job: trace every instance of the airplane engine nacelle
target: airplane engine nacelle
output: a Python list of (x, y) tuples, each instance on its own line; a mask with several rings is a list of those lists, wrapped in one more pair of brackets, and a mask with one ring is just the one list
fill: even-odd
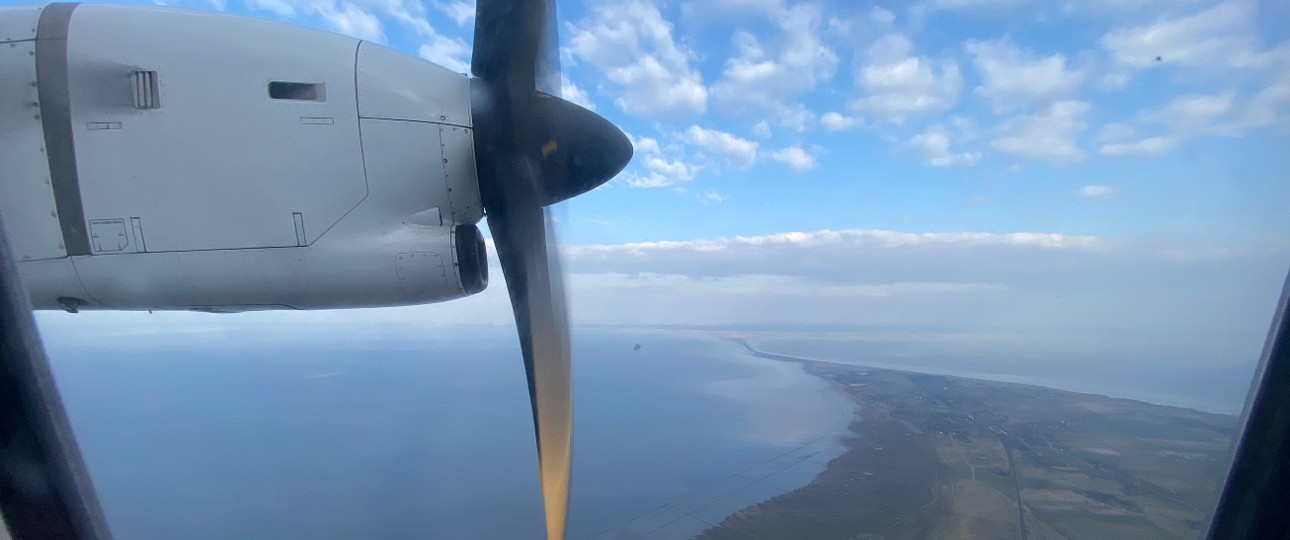
[(21, 276), (37, 309), (308, 309), (418, 304), (452, 299), (478, 292), (488, 283), (484, 243), (475, 224), (483, 217), (475, 166), (468, 77), (370, 42), (279, 23), (214, 13), (144, 6), (52, 4), (0, 8), (0, 212), (10, 233)]

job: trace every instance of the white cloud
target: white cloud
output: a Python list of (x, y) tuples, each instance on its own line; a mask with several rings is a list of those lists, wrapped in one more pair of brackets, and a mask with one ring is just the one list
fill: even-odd
[(691, 67), (692, 54), (676, 44), (672, 34), (672, 24), (664, 19), (656, 6), (642, 0), (631, 0), (621, 4), (607, 4), (594, 7), (590, 16), (569, 27), (568, 52), (575, 61), (586, 61), (602, 73), (623, 92), (615, 101), (618, 107), (631, 114), (691, 114), (704, 112), (707, 108), (708, 92), (698, 71)]
[(1274, 82), (1255, 93), (1247, 102), (1245, 109), (1235, 121), (1232, 127), (1237, 130), (1251, 128), (1269, 126), (1279, 126), (1283, 134), (1290, 133), (1290, 62), (1287, 62), (1286, 71)]
[[(412, 0), (357, 0), (338, 3), (332, 0), (313, 0), (309, 2), (292, 3), (294, 10), (304, 14), (314, 13), (319, 17), (323, 25), (338, 32), (358, 38), (381, 43), (387, 43), (386, 26), (397, 24), (411, 29), (416, 35), (412, 38), (421, 41), (415, 50), (418, 56), (460, 73), (468, 72), (471, 47), (462, 39), (439, 32), (429, 23), (426, 3)], [(289, 0), (252, 0), (264, 8), (274, 10), (268, 4)], [(473, 1), (470, 6), (473, 11)]]
[(681, 295), (703, 294), (717, 291), (753, 294), (764, 291), (793, 291), (792, 296), (834, 299), (841, 298), (889, 298), (923, 296), (937, 296), (985, 292), (997, 292), (1007, 288), (998, 284), (949, 282), (898, 282), (873, 284), (835, 283), (824, 283), (795, 276), (756, 274), (750, 274), (713, 278), (697, 278), (676, 274), (644, 273), (635, 274), (617, 273), (600, 273), (596, 274), (580, 274), (570, 277), (585, 286), (625, 289), (668, 289), (668, 294)]
[(775, 161), (785, 165), (795, 172), (801, 173), (809, 170), (815, 168), (816, 164), (815, 156), (798, 146), (791, 146), (774, 151), (770, 157)]
[(818, 84), (829, 81), (836, 70), (838, 59), (834, 51), (821, 40), (824, 19), (819, 6), (803, 3), (790, 7), (767, 10), (766, 15), (778, 26), (779, 34), (766, 39), (770, 46), (763, 46), (762, 39), (743, 31), (735, 32), (733, 39), (737, 55), (726, 61), (721, 78), (712, 87), (712, 98), (720, 106), (739, 115), (758, 114), (766, 116), (778, 126), (802, 132), (814, 121), (814, 114), (796, 99), (801, 94), (813, 90)]
[(1068, 15), (1085, 14), (1100, 16), (1111, 16), (1126, 19), (1137, 16), (1158, 17), (1163, 14), (1173, 14), (1180, 10), (1190, 8), (1197, 4), (1206, 3), (1206, 0), (1081, 0), (1077, 2), (1068, 2), (1062, 6), (1063, 13)]
[[(896, 15), (890, 10), (875, 6), (851, 10), (833, 10), (829, 16), (826, 25), (826, 30), (829, 36), (839, 38), (849, 44), (844, 49), (856, 49), (865, 44), (873, 41), (876, 36), (896, 32)], [(912, 19), (916, 17), (915, 12), (921, 9), (916, 6), (909, 10)]]
[(1021, 105), (1044, 107), (1056, 100), (1070, 96), (1076, 93), (1084, 77), (1081, 72), (1067, 67), (1065, 55), (1057, 54), (1037, 58), (1033, 53), (1020, 49), (1005, 38), (991, 41), (968, 41), (965, 48), (973, 57), (973, 63), (982, 77), (982, 84), (975, 89), (976, 94), (990, 101), (995, 112), (1007, 112)]
[(636, 188), (672, 188), (691, 181), (698, 172), (699, 167), (685, 160), (680, 151), (670, 147), (666, 149), (658, 143), (657, 139), (649, 137), (635, 137), (627, 134), (634, 147), (635, 155), (633, 163), (626, 172), (621, 175), (628, 186)]
[(1168, 152), (1177, 146), (1178, 140), (1172, 137), (1154, 136), (1129, 142), (1111, 143), (1103, 144), (1098, 151), (1103, 155), (1112, 156), (1137, 155), (1154, 156), (1161, 155)]
[(969, 118), (962, 116), (954, 116), (949, 119), (949, 125), (953, 128), (954, 134), (952, 141), (957, 144), (969, 143), (978, 139), (981, 134), (979, 129), (975, 121)]
[(1111, 156), (1135, 155), (1156, 156), (1168, 153), (1186, 141), (1202, 135), (1215, 135), (1233, 136), (1241, 134), (1249, 126), (1237, 118), (1236, 96), (1232, 91), (1219, 94), (1188, 94), (1176, 96), (1162, 106), (1145, 109), (1137, 115), (1139, 122), (1165, 133), (1142, 137), (1134, 138), (1136, 130), (1124, 124), (1113, 124), (1104, 127), (1098, 137), (1105, 143), (1098, 149), (1101, 154)]
[(643, 159), (647, 172), (643, 174), (632, 171), (623, 176), (628, 185), (635, 188), (659, 188), (670, 187), (691, 181), (696, 173), (693, 167), (680, 160), (669, 160), (661, 156), (651, 156)]
[(975, 232), (940, 232), (916, 233), (876, 229), (861, 229), (825, 230), (802, 232), (796, 231), (754, 236), (739, 236), (709, 240), (663, 241), (616, 244), (595, 244), (567, 247), (562, 251), (573, 259), (589, 259), (612, 253), (623, 253), (636, 256), (644, 256), (652, 252), (682, 251), (697, 252), (716, 252), (767, 246), (813, 247), (847, 245), (860, 249), (883, 248), (906, 248), (937, 245), (974, 247), (999, 246), (1026, 247), (1059, 250), (1068, 249), (1095, 250), (1101, 241), (1095, 236), (1032, 232), (997, 233)]
[(895, 15), (891, 11), (875, 5), (869, 12), (869, 18), (878, 25), (884, 27), (889, 27), (895, 20)]
[(667, 133), (663, 143), (652, 137), (627, 135), (635, 147), (635, 159), (621, 176), (628, 186), (638, 188), (669, 188), (678, 194), (691, 195), (702, 202), (723, 202), (725, 196), (709, 190), (701, 190), (684, 186), (695, 179), (700, 173), (719, 174), (725, 166), (745, 168), (753, 165), (758, 160), (759, 143), (722, 131), (694, 125), (681, 132)]
[(283, 17), (292, 17), (296, 15), (296, 11), (292, 4), (286, 0), (247, 0), (247, 6), (252, 9), (257, 10), (267, 11)]
[(849, 130), (863, 126), (863, 120), (855, 117), (844, 115), (838, 112), (830, 111), (821, 116), (820, 122), (826, 131), (832, 132)]
[[(659, 157), (650, 157), (646, 159), (647, 166), (650, 170), (680, 181), (687, 181), (692, 178), (693, 174), (689, 166), (684, 163), (677, 161), (669, 161)], [(652, 187), (663, 187), (661, 185), (649, 186)], [(671, 185), (670, 183), (662, 185)]]
[(325, 25), (339, 33), (362, 39), (380, 43), (384, 43), (386, 39), (381, 21), (376, 15), (353, 4), (347, 2), (337, 6), (329, 3), (317, 5), (315, 8)]
[(924, 56), (913, 56), (913, 44), (904, 35), (889, 34), (878, 39), (858, 61), (856, 72), (856, 86), (862, 90), (861, 95), (848, 102), (852, 109), (898, 124), (904, 122), (908, 117), (946, 110), (956, 102), (962, 86), (962, 77), (956, 63), (950, 60), (936, 62)]
[(450, 0), (426, 2), (413, 0), (246, 0), (249, 9), (269, 12), (292, 23), (317, 26), (357, 38), (384, 44), (389, 42), (388, 34), (405, 28), (412, 30), (412, 35), (404, 34), (404, 43), (396, 44), (399, 48), (412, 49), (420, 57), (460, 73), (468, 73), (472, 46), (458, 36), (439, 31), (430, 23), (428, 10), (431, 6), (462, 26), (474, 18), (474, 0)]
[(436, 34), (429, 37), (429, 41), (418, 48), (418, 55), (427, 60), (459, 73), (468, 73), (470, 68), (469, 63), (466, 59), (471, 53), (471, 47), (459, 39)]
[(954, 152), (950, 151), (951, 141), (951, 134), (943, 125), (936, 124), (919, 134), (911, 138), (907, 145), (919, 159), (928, 164), (939, 167), (962, 166), (971, 166), (976, 164), (981, 156), (981, 152)]
[(374, 9), (383, 13), (398, 22), (412, 28), (420, 37), (427, 38), (440, 35), (429, 22), (426, 5), (418, 0), (353, 0), (372, 5)]
[(1192, 134), (1222, 129), (1217, 124), (1217, 120), (1233, 110), (1235, 95), (1230, 92), (1214, 95), (1187, 94), (1176, 97), (1160, 108), (1146, 111), (1142, 115), (1144, 120), (1169, 126), (1177, 131)]
[(684, 140), (707, 151), (722, 155), (735, 165), (742, 167), (751, 166), (756, 160), (759, 143), (746, 139), (740, 138), (729, 133), (717, 130), (704, 128), (695, 125), (688, 128), (683, 135)]
[(931, 0), (926, 4), (932, 8), (950, 10), (985, 9), (995, 9), (1014, 8), (1029, 3), (1029, 0)]
[(633, 145), (635, 155), (643, 155), (648, 154), (653, 155), (661, 152), (661, 148), (656, 139), (649, 137), (633, 137), (629, 134), (627, 135)]
[(1097, 84), (1100, 89), (1108, 91), (1119, 90), (1125, 87), (1132, 77), (1127, 73), (1118, 71), (1107, 73), (1100, 77)]
[(1168, 152), (1189, 140), (1205, 136), (1238, 137), (1253, 129), (1265, 128), (1280, 129), (1282, 133), (1290, 133), (1290, 42), (1284, 42), (1262, 52), (1250, 52), (1230, 59), (1229, 65), (1246, 67), (1251, 69), (1225, 74), (1220, 83), (1224, 89), (1215, 93), (1189, 93), (1174, 96), (1162, 105), (1145, 108), (1136, 115), (1137, 127), (1156, 132), (1150, 136), (1134, 139), (1132, 127), (1125, 125), (1116, 128), (1122, 133), (1109, 133), (1105, 127), (1101, 137), (1104, 143), (1101, 152), (1107, 155), (1160, 155)]
[(561, 95), (563, 99), (581, 106), (589, 110), (595, 110), (595, 106), (588, 93), (569, 80), (568, 77), (562, 74)]
[(1091, 108), (1090, 104), (1080, 101), (1068, 100), (1054, 103), (1039, 113), (1014, 117), (1004, 122), (999, 129), (1000, 135), (991, 141), (990, 145), (994, 150), (1021, 158), (1038, 159), (1060, 164), (1081, 161), (1085, 155), (1075, 139), (1088, 127), (1083, 118)]
[(719, 203), (729, 201), (728, 197), (717, 192), (713, 191), (705, 191), (697, 194), (701, 201), (708, 202), (715, 202)]
[(1136, 134), (1136, 130), (1131, 126), (1125, 123), (1117, 122), (1104, 125), (1098, 132), (1097, 139), (1104, 142), (1125, 140), (1131, 138)]
[(1087, 198), (1103, 198), (1115, 194), (1116, 192), (1113, 188), (1102, 185), (1086, 185), (1075, 191), (1074, 194), (1080, 197)]
[(696, 173), (693, 167), (680, 160), (670, 160), (661, 156), (649, 156), (642, 159), (647, 172), (643, 174), (633, 171), (626, 173), (624, 177), (628, 185), (635, 188), (660, 188), (671, 187), (691, 181)]
[(1256, 50), (1246, 51), (1231, 59), (1232, 64), (1237, 67), (1252, 70), (1270, 70), (1276, 75), (1282, 75), (1286, 73), (1286, 68), (1290, 66), (1290, 40), (1284, 40), (1276, 43), (1266, 50)]
[(761, 16), (776, 12), (784, 8), (785, 0), (688, 0), (682, 4), (682, 18), (692, 19), (705, 24), (715, 22), (727, 22), (734, 18), (743, 19), (748, 17)]
[(1254, 49), (1255, 43), (1253, 37), (1254, 15), (1253, 4), (1238, 0), (1217, 4), (1203, 11), (1191, 15), (1161, 19), (1146, 25), (1117, 29), (1104, 35), (1101, 42), (1116, 63), (1132, 67), (1142, 68), (1162, 64), (1172, 64), (1218, 68), (1230, 66), (1232, 59)]
[[(460, 38), (443, 34), (435, 29), (429, 22), (426, 4), (417, 0), (367, 0), (375, 3), (394, 19), (412, 28), (424, 42), (418, 49), (418, 55), (458, 73), (468, 73), (470, 57), (472, 53), (471, 46)], [(469, 2), (473, 9), (473, 0)]]
[(675, 186), (670, 189), (679, 195), (691, 196), (696, 200), (705, 205), (725, 202), (729, 200), (728, 196), (712, 190), (705, 190), (693, 189), (682, 186)]
[(466, 26), (474, 21), (476, 10), (475, 0), (455, 0), (451, 1), (435, 1), (434, 6), (460, 26)]
[(753, 135), (760, 138), (770, 138), (772, 135), (771, 129), (769, 125), (765, 120), (760, 120), (750, 129)]
[(650, 174), (642, 177), (628, 176), (628, 184), (633, 187), (642, 188), (652, 188), (667, 187), (692, 180), (695, 172), (689, 165), (681, 161), (670, 161), (660, 156), (645, 157), (645, 164)]

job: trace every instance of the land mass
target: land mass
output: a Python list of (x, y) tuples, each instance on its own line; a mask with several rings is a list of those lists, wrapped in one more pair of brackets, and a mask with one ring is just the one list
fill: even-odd
[(801, 363), (808, 372), (831, 381), (837, 390), (859, 406), (859, 418), (850, 424), (845, 451), (807, 486), (738, 511), (696, 537), (703, 540), (756, 539), (973, 538), (1019, 538), (1025, 540), (1093, 538), (1194, 538), (1200, 536), (1226, 471), (1230, 443), (1238, 427), (1237, 417), (1027, 385), (859, 367), (762, 352), (745, 344), (751, 355)]

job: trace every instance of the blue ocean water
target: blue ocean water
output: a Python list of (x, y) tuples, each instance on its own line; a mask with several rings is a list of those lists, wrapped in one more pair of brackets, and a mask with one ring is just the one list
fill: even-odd
[[(79, 342), (55, 330), (45, 335), (56, 379), (111, 528), (120, 539), (227, 538), (541, 538), (543, 529), (530, 412), (513, 328), (436, 329), (394, 335), (357, 330), (311, 335), (309, 339), (282, 339), (277, 332), (239, 328), (208, 334), (153, 336), (124, 333)], [(821, 468), (853, 415), (849, 405), (821, 380), (805, 375), (797, 365), (753, 358), (721, 339), (663, 332), (579, 331), (575, 336), (575, 449), (569, 538), (618, 537), (652, 531), (651, 536), (685, 537), (742, 506), (807, 483)]]

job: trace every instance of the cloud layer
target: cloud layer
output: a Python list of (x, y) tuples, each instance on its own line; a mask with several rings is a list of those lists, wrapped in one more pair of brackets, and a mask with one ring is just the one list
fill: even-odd
[[(1203, 347), (1205, 361), (1219, 366), (1250, 361), (1267, 329), (1290, 250), (1287, 244), (1218, 245), (1156, 239), (1114, 239), (1035, 232), (999, 233), (973, 232), (922, 233), (876, 230), (823, 230), (713, 239), (568, 246), (563, 250), (574, 321), (579, 324), (692, 325), (725, 329), (751, 325), (788, 330), (813, 325), (838, 327), (951, 329), (966, 332), (1042, 333), (1070, 340), (1093, 339), (1104, 344), (1146, 336)], [(225, 325), (280, 325), (285, 340), (296, 332), (316, 332), (321, 326), (363, 325), (398, 334), (424, 325), (511, 324), (505, 285), (497, 278), (483, 294), (453, 302), (421, 307), (325, 312), (274, 312), (233, 315), (108, 313), (77, 315), (42, 313), (41, 322), (57, 332), (71, 324), (80, 329), (64, 339), (92, 344), (96, 335), (126, 333), (217, 332)]]

